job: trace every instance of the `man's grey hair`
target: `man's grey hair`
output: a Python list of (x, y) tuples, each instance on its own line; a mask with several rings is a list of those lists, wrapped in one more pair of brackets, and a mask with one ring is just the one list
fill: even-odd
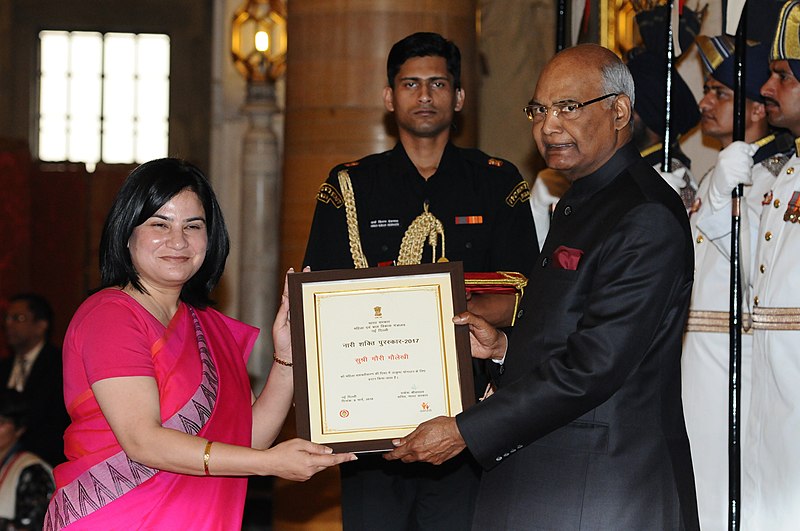
[(603, 94), (614, 93), (628, 95), (633, 108), (635, 100), (634, 82), (631, 74), (627, 66), (622, 61), (614, 61), (603, 67), (601, 74), (602, 78)]

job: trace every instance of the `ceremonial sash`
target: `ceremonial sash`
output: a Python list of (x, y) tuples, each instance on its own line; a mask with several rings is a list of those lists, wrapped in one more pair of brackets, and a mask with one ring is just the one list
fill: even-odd
[[(130, 459), (124, 452), (120, 451), (107, 459), (96, 464), (84, 472), (71, 482), (56, 491), (51, 499), (43, 526), (46, 531), (55, 531), (71, 524), (89, 515), (134, 489), (157, 474), (159, 470), (151, 468)], [(187, 306), (193, 321), (201, 361), (202, 373), (200, 384), (190, 399), (172, 416), (163, 423), (165, 427), (195, 436), (203, 427), (211, 416), (216, 402), (218, 387), (218, 374), (197, 316), (193, 308)]]

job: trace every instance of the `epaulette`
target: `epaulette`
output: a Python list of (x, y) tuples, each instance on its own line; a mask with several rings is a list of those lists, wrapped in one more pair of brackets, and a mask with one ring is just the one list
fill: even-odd
[(385, 152), (377, 153), (368, 155), (360, 159), (339, 164), (332, 169), (330, 173), (330, 177), (335, 177), (339, 171), (345, 169), (349, 171), (355, 169), (359, 170), (370, 167), (384, 160), (387, 155), (391, 153), (389, 150)]
[(526, 181), (522, 179), (517, 169), (514, 164), (506, 160), (488, 155), (482, 151), (477, 149), (473, 149), (459, 148), (464, 159), (475, 164), (479, 167), (496, 169), (508, 176), (515, 176), (519, 178), (519, 182), (515, 184), (513, 188), (505, 199), (506, 204), (512, 208), (519, 204), (528, 201), (530, 197), (530, 190)]
[(458, 148), (460, 149), (464, 159), (483, 167), (501, 168), (502, 169), (515, 171), (514, 165), (508, 161), (497, 157), (492, 157), (477, 149)]
[(360, 159), (339, 164), (332, 169), (327, 182), (322, 184), (317, 194), (317, 201), (330, 204), (340, 209), (344, 204), (344, 200), (342, 194), (335, 183), (338, 183), (337, 177), (340, 171), (345, 170), (352, 176), (358, 175), (361, 170), (371, 167), (383, 160), (390, 151), (368, 155)]
[(795, 149), (793, 136), (784, 130), (770, 135), (756, 142), (759, 148), (753, 156), (753, 160), (755, 164), (760, 164), (776, 177), (785, 164), (791, 157)]
[(795, 150), (794, 140), (791, 134), (784, 130), (780, 130), (754, 142), (759, 147), (753, 157), (755, 164), (773, 155), (780, 153), (786, 153)]

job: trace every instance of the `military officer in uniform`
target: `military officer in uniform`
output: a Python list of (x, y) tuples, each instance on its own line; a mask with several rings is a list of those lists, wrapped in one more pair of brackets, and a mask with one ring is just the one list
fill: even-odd
[[(465, 94), (460, 84), (460, 52), (455, 44), (434, 33), (415, 33), (394, 44), (387, 61), (388, 84), (383, 93), (385, 108), (395, 116), (400, 140), (392, 150), (335, 167), (319, 192), (304, 263), (315, 270), (428, 263), (442, 258), (462, 261), (467, 272), (517, 271), (527, 275), (538, 252), (533, 221), (528, 204), (529, 190), (513, 164), (472, 149), (459, 148), (450, 142), (453, 117), (463, 106)], [(465, 455), (444, 465), (390, 463), (378, 456), (363, 456), (352, 466), (342, 466), (342, 510), (345, 530), (469, 530), (480, 472), (471, 456)], [(499, 325), (508, 325), (513, 317), (514, 295), (473, 295), (468, 302), (470, 310)], [(436, 247), (421, 243), (433, 231), (436, 235)], [(478, 374), (475, 382), (486, 381)]]
[[(734, 41), (723, 34), (715, 37), (699, 36), (697, 41), (699, 53), (707, 74), (703, 89), (704, 95), (699, 103), (702, 133), (719, 142), (723, 149), (716, 164), (701, 181), (690, 216), (695, 252), (695, 277), (682, 356), (682, 395), (695, 472), (701, 529), (727, 530), (728, 509), (729, 303), (731, 207), (731, 191), (739, 181), (747, 181), (742, 218), (744, 236), (757, 232), (763, 196), (774, 184), (776, 175), (789, 157), (780, 152), (785, 146), (786, 136), (771, 134), (760, 90), (769, 75), (768, 47), (762, 44), (750, 43), (746, 49), (745, 110), (744, 142), (733, 142)], [(748, 322), (742, 342), (741, 422), (745, 425), (749, 403), (752, 336)], [(744, 260), (752, 259), (755, 243), (746, 237), (741, 246)]]

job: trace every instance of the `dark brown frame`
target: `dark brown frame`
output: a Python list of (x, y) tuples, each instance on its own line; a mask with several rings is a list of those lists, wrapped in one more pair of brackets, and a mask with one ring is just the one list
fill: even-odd
[[(466, 298), (462, 262), (447, 262), (443, 263), (390, 267), (321, 271), (290, 274), (288, 279), (291, 311), (291, 329), (294, 369), (294, 395), (296, 414), (296, 429), (299, 437), (311, 440), (311, 424), (308, 394), (308, 364), (305, 340), (305, 320), (302, 298), (303, 285), (309, 283), (321, 283), (344, 280), (410, 276), (446, 273), (450, 275), (453, 308), (456, 313), (466, 311)], [(462, 409), (466, 409), (475, 403), (469, 333), (467, 327), (454, 325), (456, 355), (458, 363), (458, 373), (459, 389)], [(332, 448), (337, 452), (362, 452), (385, 451), (392, 449), (391, 439), (373, 439), (369, 440), (354, 440), (345, 442), (323, 443)], [(322, 419), (316, 419), (320, 424)]]

